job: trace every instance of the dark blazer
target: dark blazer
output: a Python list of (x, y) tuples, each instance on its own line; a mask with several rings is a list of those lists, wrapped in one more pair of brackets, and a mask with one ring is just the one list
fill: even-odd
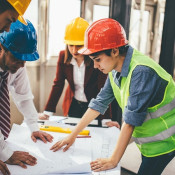
[[(64, 61), (64, 57), (65, 51), (61, 51), (59, 55), (58, 61), (57, 64), (56, 76), (54, 80), (51, 92), (47, 103), (44, 110), (54, 112), (56, 111), (56, 106), (61, 95), (65, 84), (65, 80), (69, 81), (68, 82), (68, 85), (63, 102), (63, 110), (64, 116), (67, 116), (72, 99), (74, 95), (75, 87), (74, 88), (73, 73), (73, 65), (71, 64), (65, 64)], [(89, 103), (92, 98), (95, 98), (98, 93), (103, 86), (106, 80), (107, 76), (101, 72), (97, 69), (94, 69), (93, 61), (91, 61), (90, 65), (85, 68), (84, 90), (84, 92)], [(104, 118), (111, 118), (111, 111), (110, 113), (108, 109), (107, 116)]]

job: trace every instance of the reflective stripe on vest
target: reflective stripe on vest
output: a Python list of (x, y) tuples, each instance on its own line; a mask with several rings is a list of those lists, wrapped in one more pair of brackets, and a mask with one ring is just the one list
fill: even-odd
[(169, 128), (166, 130), (154, 136), (150, 137), (137, 138), (133, 137), (134, 141), (138, 144), (142, 144), (151, 142), (160, 141), (164, 140), (175, 134), (175, 126), (171, 126), (173, 127)]
[(175, 108), (175, 99), (174, 99), (171, 101), (172, 102), (160, 108), (156, 111), (151, 113), (150, 112), (148, 113), (144, 122), (148, 121), (148, 120), (157, 118), (165, 114), (170, 111), (174, 108)]

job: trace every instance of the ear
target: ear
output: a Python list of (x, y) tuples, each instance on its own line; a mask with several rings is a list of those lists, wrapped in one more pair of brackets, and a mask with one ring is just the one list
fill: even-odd
[(0, 54), (4, 53), (3, 52), (3, 48), (1, 42), (0, 44)]
[(0, 56), (3, 56), (5, 52), (3, 45), (0, 43)]
[(119, 49), (118, 48), (114, 48), (113, 47), (112, 52), (115, 56), (118, 56), (119, 54)]

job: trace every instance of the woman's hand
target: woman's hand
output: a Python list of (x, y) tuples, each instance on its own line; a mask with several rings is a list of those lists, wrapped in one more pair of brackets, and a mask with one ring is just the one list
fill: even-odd
[(93, 161), (90, 163), (91, 167), (91, 170), (95, 172), (103, 171), (114, 168), (117, 166), (117, 163), (113, 160), (110, 158), (99, 158), (101, 159), (96, 159), (98, 160)]
[(105, 123), (108, 127), (113, 127), (114, 126), (120, 129), (120, 126), (118, 122), (114, 121), (110, 121)]
[(41, 120), (49, 120), (49, 115), (47, 115), (43, 113), (38, 113), (38, 118)]
[(51, 150), (53, 150), (55, 152), (65, 145), (67, 146), (63, 149), (63, 152), (67, 151), (72, 144), (73, 144), (76, 138), (77, 137), (75, 137), (71, 135), (68, 136), (62, 140), (59, 141), (53, 145), (50, 149)]

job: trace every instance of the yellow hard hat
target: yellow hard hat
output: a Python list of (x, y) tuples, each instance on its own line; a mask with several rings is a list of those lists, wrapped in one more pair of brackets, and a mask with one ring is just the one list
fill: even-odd
[(27, 23), (23, 17), (22, 15), (24, 14), (29, 5), (31, 1), (32, 0), (7, 0), (14, 8), (18, 13), (19, 15), (18, 20), (24, 24), (28, 25), (27, 24)]
[(66, 26), (64, 39), (64, 43), (70, 45), (84, 45), (84, 34), (86, 30), (89, 25), (89, 23), (87, 21), (80, 17), (78, 17), (74, 19)]

